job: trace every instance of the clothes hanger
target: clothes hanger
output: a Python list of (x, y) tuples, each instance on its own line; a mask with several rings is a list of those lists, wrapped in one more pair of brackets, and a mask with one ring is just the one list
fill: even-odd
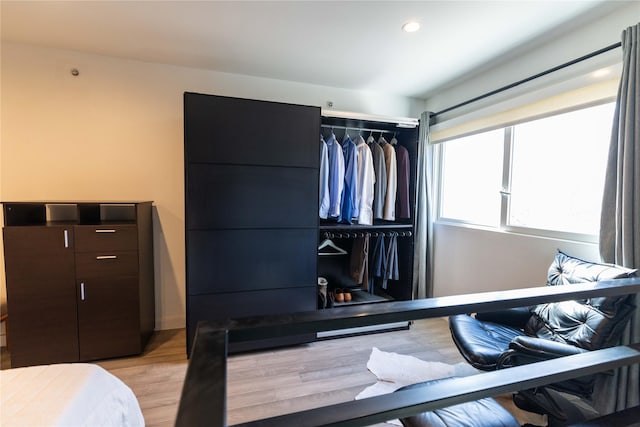
[(334, 128), (335, 127), (331, 126), (330, 131), (331, 132), (329, 136), (329, 140), (333, 139), (333, 140), (337, 142), (337, 139), (334, 133)]
[(366, 142), (367, 144), (371, 144), (371, 143), (375, 142), (375, 140), (373, 136), (372, 135), (373, 131), (370, 131), (370, 133), (369, 137), (368, 137)]
[[(347, 254), (347, 251), (337, 246), (333, 241), (329, 239), (325, 239), (318, 247), (318, 255), (342, 255)], [(335, 250), (337, 252), (321, 252), (319, 251), (326, 248), (330, 248)]]
[(349, 129), (347, 128), (345, 128), (345, 134), (343, 138), (343, 143), (348, 139), (350, 139), (349, 132), (348, 134)]
[(394, 132), (393, 135), (393, 137), (390, 142), (391, 145), (397, 145), (398, 143), (397, 139), (396, 138), (396, 132)]

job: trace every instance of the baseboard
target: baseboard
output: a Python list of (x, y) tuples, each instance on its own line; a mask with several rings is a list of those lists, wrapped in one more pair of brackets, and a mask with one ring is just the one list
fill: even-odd
[(185, 329), (186, 325), (186, 320), (184, 316), (172, 316), (170, 317), (166, 317), (162, 319), (156, 319), (155, 330)]

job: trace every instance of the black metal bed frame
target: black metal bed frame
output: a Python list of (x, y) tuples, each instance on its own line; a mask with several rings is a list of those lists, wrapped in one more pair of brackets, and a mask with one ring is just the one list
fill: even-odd
[[(201, 426), (226, 427), (226, 368), (228, 343), (398, 322), (525, 306), (548, 302), (640, 293), (640, 277), (560, 286), (549, 286), (503, 291), (355, 306), (281, 315), (251, 317), (221, 321), (204, 321), (199, 323), (184, 383), (175, 425), (179, 427), (197, 427)], [(536, 364), (536, 369), (524, 366), (483, 373), (445, 383), (439, 383), (400, 392), (327, 406), (240, 424), (234, 427), (281, 426), (364, 426), (491, 396), (531, 388), (612, 369), (640, 362), (640, 342), (561, 358)], [(640, 406), (627, 411), (625, 419), (639, 419)]]

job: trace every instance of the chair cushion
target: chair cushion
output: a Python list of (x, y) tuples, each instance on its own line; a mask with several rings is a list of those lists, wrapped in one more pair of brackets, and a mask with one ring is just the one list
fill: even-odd
[[(511, 413), (493, 399), (491, 398), (484, 398), (478, 400), (464, 403), (428, 412), (424, 412), (413, 416), (400, 419), (404, 427), (440, 427), (453, 426), (458, 427), (462, 426), (471, 427), (520, 427), (520, 425)], [(447, 381), (454, 380), (451, 378), (444, 378), (416, 384), (403, 387), (398, 390), (405, 390)]]
[(454, 342), (465, 359), (475, 368), (483, 370), (495, 370), (498, 359), (502, 353), (508, 350), (510, 342), (516, 337), (523, 334), (521, 330), (504, 325), (486, 321), (480, 321), (466, 314), (449, 316), (449, 325)]
[(637, 270), (611, 264), (596, 263), (582, 260), (566, 254), (558, 250), (554, 259), (548, 271), (547, 282), (548, 285), (560, 285), (576, 283), (590, 282), (629, 277), (633, 276)]
[[(635, 276), (637, 269), (632, 269), (612, 264), (589, 262), (566, 254), (558, 250), (554, 259), (548, 270), (547, 281), (547, 285), (554, 286), (559, 285), (625, 278)], [(586, 301), (590, 306), (606, 311), (611, 310), (624, 296), (616, 297), (597, 297)]]
[(513, 328), (523, 330), (527, 322), (531, 316), (531, 307), (518, 307), (516, 308), (509, 308), (491, 311), (489, 312), (482, 312), (476, 313), (475, 318), (481, 321), (487, 321), (509, 326)]
[[(625, 325), (634, 308), (632, 295), (591, 298), (585, 301), (568, 301), (540, 304), (532, 309), (532, 316), (525, 327), (525, 333), (528, 335), (565, 343), (589, 350), (595, 350), (612, 345)], [(580, 283), (629, 277), (635, 275), (636, 270), (610, 264), (593, 263), (570, 256), (558, 250), (548, 272), (548, 285), (554, 286), (575, 283)]]
[(529, 319), (524, 332), (528, 335), (573, 345), (588, 350), (597, 350), (614, 344), (633, 311), (634, 307), (631, 303), (634, 295), (628, 295), (621, 298), (618, 303), (616, 312), (605, 313), (589, 305), (576, 301), (570, 301), (542, 304), (533, 309), (533, 316)]

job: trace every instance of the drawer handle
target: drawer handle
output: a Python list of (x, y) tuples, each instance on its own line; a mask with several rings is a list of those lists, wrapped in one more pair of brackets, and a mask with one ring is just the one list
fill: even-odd
[(84, 301), (85, 299), (85, 283), (83, 282), (81, 282), (81, 300)]
[(96, 256), (96, 260), (116, 259), (117, 259), (117, 256), (115, 255), (105, 255), (103, 256)]
[(65, 248), (69, 248), (69, 234), (68, 230), (65, 229), (63, 234), (64, 236), (64, 246)]
[(98, 233), (114, 233), (117, 231), (114, 229), (96, 229), (95, 232)]

